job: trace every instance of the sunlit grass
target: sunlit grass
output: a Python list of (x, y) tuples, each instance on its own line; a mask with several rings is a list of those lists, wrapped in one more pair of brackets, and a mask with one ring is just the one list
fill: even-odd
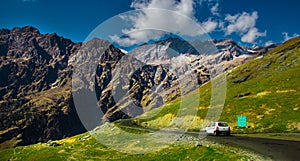
[[(277, 132), (300, 132), (299, 121), (300, 123), (300, 88), (299, 84), (300, 80), (300, 38), (298, 37), (287, 42), (266, 55), (261, 59), (255, 59), (227, 73), (227, 90), (225, 103), (220, 120), (229, 122), (232, 127), (232, 133), (254, 133)], [(137, 119), (135, 122), (144, 127), (158, 128), (172, 126), (172, 121), (177, 117), (177, 113), (182, 101), (178, 100), (168, 104), (161, 108), (159, 113), (152, 118), (144, 119)], [(197, 131), (201, 129), (203, 121), (211, 104), (211, 82), (200, 87), (200, 99), (192, 96), (184, 100), (189, 101), (200, 101), (196, 117), (192, 120), (197, 120), (196, 124), (188, 121), (185, 124), (189, 127), (191, 131)], [(242, 115), (248, 116), (248, 128), (237, 128), (237, 116)], [(153, 110), (144, 115), (150, 115)]]

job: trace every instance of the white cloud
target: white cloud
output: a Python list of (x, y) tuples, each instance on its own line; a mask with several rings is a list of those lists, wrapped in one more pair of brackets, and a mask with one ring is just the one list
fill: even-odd
[(266, 42), (265, 45), (266, 46), (268, 46), (274, 44), (274, 42), (270, 40)]
[(216, 3), (215, 5), (210, 8), (211, 13), (216, 16), (220, 16), (219, 9), (219, 3)]
[(238, 34), (242, 37), (241, 39), (243, 42), (252, 43), (259, 37), (266, 36), (266, 31), (264, 32), (259, 32), (257, 28), (256, 27), (256, 21), (258, 18), (258, 13), (255, 11), (251, 13), (251, 14), (246, 12), (240, 13), (233, 15), (229, 15), (231, 14), (226, 15), (225, 20), (228, 24), (227, 27), (224, 27), (225, 35), (229, 35), (233, 33), (237, 33)]
[(291, 38), (289, 37), (287, 32), (283, 32), (282, 34), (284, 38), (284, 42), (285, 41), (287, 40)]
[(284, 38), (284, 41), (286, 41), (294, 37), (300, 36), (299, 34), (295, 33), (291, 36), (288, 36), (290, 35), (286, 32), (283, 32), (282, 34)]
[(198, 0), (197, 3), (199, 3), (201, 5), (204, 3), (210, 3), (214, 1), (218, 1), (216, 0)]
[[(219, 23), (209, 19), (203, 22), (198, 22), (195, 17), (194, 5), (195, 5), (193, 0), (183, 0), (179, 2), (176, 0), (150, 0), (146, 1), (140, 0), (134, 0), (131, 5), (134, 9), (141, 9), (141, 12), (137, 14), (136, 13), (129, 16), (121, 17), (126, 18), (133, 22), (133, 27), (128, 29), (123, 29), (123, 33), (128, 36), (125, 38), (121, 38), (116, 35), (111, 35), (110, 38), (114, 41), (118, 43), (123, 46), (129, 46), (135, 44), (142, 43), (146, 42), (150, 40), (156, 40), (163, 36), (166, 32), (153, 32), (156, 28), (157, 30), (166, 31), (183, 36), (193, 36), (205, 34), (206, 32), (210, 32), (214, 31), (217, 27)], [(153, 29), (152, 31), (149, 29)]]
[(258, 15), (256, 11), (251, 14), (244, 12), (242, 14), (238, 14), (231, 16), (232, 15), (227, 15), (225, 18), (225, 20), (229, 21), (231, 23), (227, 26), (226, 33), (228, 35), (229, 35), (235, 32), (240, 33), (244, 33), (246, 32), (255, 26)]
[(241, 39), (243, 42), (252, 43), (259, 37), (264, 36), (266, 36), (266, 31), (262, 33), (259, 32), (257, 28), (254, 27), (252, 28), (244, 35), (243, 35)]
[[(158, 40), (167, 33), (165, 31), (182, 36), (200, 36), (204, 34), (216, 31), (219, 32), (224, 32), (225, 36), (227, 36), (235, 33), (240, 36), (242, 42), (253, 43), (259, 38), (267, 35), (267, 31), (261, 32), (256, 26), (256, 22), (259, 17), (257, 11), (251, 12), (250, 13), (246, 12), (239, 13), (232, 15), (228, 14), (224, 16), (221, 16), (220, 9), (221, 6), (219, 2), (215, 0), (180, 0), (182, 1), (174, 0), (133, 0), (131, 7), (141, 12), (133, 14), (121, 17), (132, 22), (132, 27), (121, 30), (126, 37), (120, 37), (117, 35), (111, 35), (110, 38), (115, 42), (122, 46), (129, 46), (146, 42), (150, 40)], [(196, 3), (202, 5), (204, 2), (208, 4), (210, 12), (216, 17), (208, 19), (202, 22), (198, 21), (195, 16), (195, 9)]]
[(240, 14), (233, 15), (227, 14), (225, 18), (225, 20), (231, 23), (235, 23), (235, 22), (240, 15)]
[(217, 22), (213, 21), (210, 19), (208, 19), (208, 20), (202, 23), (201, 24), (202, 28), (208, 33), (212, 32), (213, 31), (217, 28), (218, 24)]
[(135, 40), (131, 40), (130, 38), (120, 38), (119, 36), (115, 35), (110, 35), (109, 37), (115, 42), (120, 45), (123, 46), (129, 46), (133, 45), (137, 43)]

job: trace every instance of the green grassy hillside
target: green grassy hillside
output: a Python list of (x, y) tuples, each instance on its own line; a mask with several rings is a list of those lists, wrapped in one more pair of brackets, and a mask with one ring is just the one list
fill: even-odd
[(246, 132), (299, 132), (300, 130), (300, 79), (300, 37), (288, 41), (263, 57), (263, 58), (254, 60), (243, 65), (228, 74), (227, 78), (227, 94), (225, 106), (225, 109), (222, 114), (222, 119), (234, 124), (236, 123), (236, 115), (244, 115), (248, 117), (248, 125), (250, 128), (246, 129)]
[[(229, 122), (233, 128), (233, 132), (240, 133), (254, 133), (277, 132), (300, 132), (300, 71), (300, 36), (286, 42), (269, 53), (225, 73), (227, 78), (227, 89), (225, 105), (220, 119)], [(174, 125), (174, 119), (182, 102), (177, 100), (165, 106), (146, 113), (144, 116), (156, 116), (150, 118), (133, 120), (133, 123), (146, 127), (157, 128), (172, 126)], [(203, 85), (200, 89), (200, 105), (198, 109), (197, 117), (190, 120), (188, 115), (183, 118), (189, 130), (196, 131), (200, 129), (210, 105), (211, 93), (211, 83)], [(237, 115), (246, 115), (248, 120), (247, 128), (237, 129)], [(187, 100), (198, 100), (191, 94)], [(191, 120), (195, 121), (190, 124)]]
[[(227, 147), (214, 143), (204, 142), (206, 141), (199, 142), (188, 138), (184, 138), (165, 148), (152, 153), (140, 154), (134, 154), (124, 153), (108, 148), (101, 144), (95, 139), (87, 133), (57, 141), (50, 141), (47, 143), (43, 143), (3, 150), (0, 151), (0, 160), (26, 160), (30, 161), (35, 160), (43, 160), (47, 161), (52, 160), (113, 160), (225, 160), (265, 160), (261, 156), (247, 151), (231, 147)], [(128, 146), (129, 149), (132, 146)]]

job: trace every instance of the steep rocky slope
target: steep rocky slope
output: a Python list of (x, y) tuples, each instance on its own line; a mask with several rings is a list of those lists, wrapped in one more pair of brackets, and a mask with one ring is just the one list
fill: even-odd
[(71, 69), (68, 65), (68, 60), (71, 54), (78, 50), (81, 44), (74, 44), (71, 40), (63, 38), (54, 34), (49, 34), (43, 35), (35, 28), (29, 26), (22, 28), (16, 28), (9, 30), (4, 29), (0, 30), (0, 72), (1, 76), (0, 93), (0, 132), (0, 142), (8, 146), (15, 145), (21, 145), (65, 137), (80, 133), (85, 131), (78, 118), (73, 103), (70, 91)]
[[(22, 28), (15, 28), (11, 30), (2, 29), (0, 32), (0, 49), (1, 53), (0, 62), (0, 72), (1, 76), (0, 91), (0, 108), (1, 112), (0, 137), (1, 146), (8, 146), (23, 145), (40, 142), (45, 142), (50, 139), (57, 139), (77, 134), (93, 128), (102, 122), (108, 120), (112, 121), (122, 118), (132, 117), (141, 114), (147, 107), (147, 110), (160, 106), (163, 102), (176, 98), (180, 91), (172, 87), (178, 85), (176, 76), (170, 72), (166, 66), (160, 65), (146, 65), (139, 61), (133, 57), (126, 57), (124, 53), (117, 49), (108, 42), (98, 39), (94, 39), (85, 43), (74, 43), (70, 40), (59, 36), (55, 34), (42, 34), (35, 28), (29, 26)], [(74, 98), (85, 97), (90, 94), (96, 97), (97, 111), (102, 111), (105, 115), (96, 118), (91, 126), (83, 126), (78, 113), (82, 113), (79, 108), (74, 105)], [(82, 102), (84, 108), (89, 114), (93, 113), (93, 109), (94, 105), (89, 104), (89, 99)], [(76, 86), (77, 77), (84, 82), (81, 86)], [(80, 70), (75, 77), (73, 76), (74, 68)], [(168, 91), (162, 96), (157, 94), (158, 91)], [(128, 77), (125, 81), (118, 78), (122, 75)], [(122, 95), (122, 90), (128, 91), (128, 95)], [(208, 75), (205, 75), (205, 82), (209, 80)], [(131, 104), (127, 104), (128, 100), (132, 100)], [(119, 96), (115, 96), (116, 91)], [(136, 107), (133, 111), (132, 106)], [(92, 64), (96, 65), (91, 68)], [(154, 87), (157, 91), (153, 91)], [(121, 67), (119, 61), (121, 61)]]
[[(187, 42), (177, 39), (158, 42), (151, 45), (160, 49), (151, 52), (147, 49), (150, 45), (143, 45), (134, 50), (136, 55), (122, 53), (120, 49), (116, 48), (107, 41), (96, 39), (83, 43), (76, 43), (55, 34), (40, 34), (37, 28), (28, 26), (21, 28), (15, 28), (11, 30), (4, 29), (0, 30), (0, 72), (1, 76), (0, 85), (0, 143), (2, 147), (29, 144), (48, 141), (50, 139), (58, 139), (84, 132), (93, 128), (105, 121), (113, 121), (122, 118), (130, 118), (157, 107), (195, 89), (200, 85), (210, 80), (211, 69), (210, 65), (220, 61), (228, 63), (241, 55), (245, 55), (246, 49), (229, 40), (214, 42), (221, 53), (211, 55), (205, 50), (197, 50)], [(158, 63), (140, 60), (150, 56), (146, 53), (151, 53), (150, 58), (154, 55)], [(177, 66), (172, 67), (170, 63), (161, 63), (171, 58)], [(240, 63), (232, 63), (230, 69), (248, 60), (244, 59)], [(82, 114), (87, 115), (88, 126), (82, 119)], [(202, 48), (208, 42), (192, 42), (196, 44), (201, 43)], [(200, 64), (207, 57), (209, 64)], [(176, 54), (170, 58), (169, 50)], [(264, 53), (265, 48), (258, 48)], [(100, 111), (104, 115), (97, 115)], [(95, 102), (88, 100), (94, 98)], [(199, 54), (199, 51), (207, 54)]]

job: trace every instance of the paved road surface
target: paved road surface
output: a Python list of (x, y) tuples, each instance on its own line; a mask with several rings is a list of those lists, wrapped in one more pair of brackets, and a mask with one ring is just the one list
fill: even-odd
[[(269, 157), (274, 160), (285, 161), (300, 161), (300, 141), (281, 140), (277, 139), (261, 138), (248, 137), (242, 136), (208, 136), (207, 139), (223, 144), (236, 146), (248, 149), (254, 151), (263, 155)], [(196, 133), (187, 133), (196, 137), (199, 135)]]

